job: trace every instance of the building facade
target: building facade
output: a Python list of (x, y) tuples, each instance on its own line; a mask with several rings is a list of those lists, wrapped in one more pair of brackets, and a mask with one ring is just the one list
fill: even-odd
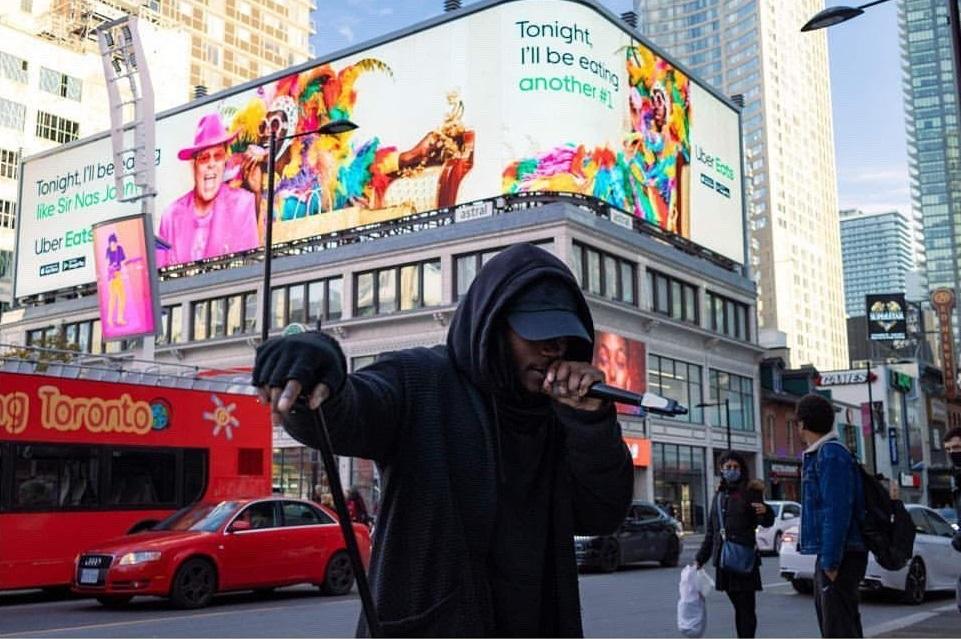
[[(18, 173), (21, 159), (109, 128), (109, 112), (101, 58), (92, 41), (78, 37), (71, 42), (53, 40), (46, 35), (41, 2), (24, 2), (7, 5), (0, 16), (0, 314), (9, 306), (12, 294), (12, 275), (18, 207)], [(156, 110), (169, 108), (183, 102), (188, 92), (187, 38), (181, 31), (141, 24), (140, 30), (145, 50), (152, 60), (163, 60), (164, 64), (151, 69), (154, 84), (169, 90), (157, 91)]]
[(907, 293), (909, 275), (917, 266), (917, 250), (910, 217), (899, 211), (867, 213), (857, 209), (840, 211), (840, 221), (846, 314), (850, 316), (865, 316), (865, 295), (877, 293)]
[(639, 31), (689, 66), (690, 70), (726, 94), (744, 100), (742, 127), (748, 210), (750, 216), (752, 265), (757, 274), (760, 342), (771, 347), (782, 346), (778, 334), (785, 334), (793, 368), (808, 363), (824, 369), (845, 367), (848, 360), (844, 320), (844, 300), (826, 36), (823, 31), (801, 34), (798, 27), (825, 6), (823, 0), (703, 0), (699, 2), (677, 2), (673, 0), (635, 0)]
[[(903, 87), (907, 127), (907, 137), (913, 209), (923, 222), (926, 257), (926, 280), (929, 288), (948, 287), (957, 290), (961, 284), (961, 266), (956, 258), (961, 234), (961, 152), (959, 148), (959, 111), (955, 90), (955, 76), (959, 71), (954, 66), (947, 3), (940, 0), (900, 0), (899, 15), (903, 68)], [(957, 340), (957, 316), (955, 316), (955, 335)]]
[[(709, 497), (715, 486), (714, 459), (725, 449), (729, 425), (733, 447), (743, 452), (759, 475), (762, 469), (759, 429), (757, 362), (763, 351), (756, 343), (755, 286), (747, 277), (642, 234), (628, 231), (582, 206), (562, 202), (456, 223), (451, 211), (439, 227), (275, 259), (271, 296), (271, 328), (278, 331), (289, 322), (322, 323), (326, 331), (340, 340), (352, 371), (362, 367), (384, 351), (443, 343), (455, 306), (484, 262), (503, 247), (520, 242), (538, 243), (571, 266), (590, 303), (600, 343), (629, 352), (622, 366), (631, 386), (675, 398), (690, 409), (686, 416), (670, 418), (621, 414), (622, 428), (635, 460), (635, 496), (671, 505), (686, 529), (703, 529)], [(157, 361), (208, 368), (249, 370), (259, 338), (262, 266), (254, 264), (162, 281), (163, 333), (156, 351)], [(12, 310), (0, 325), (0, 342), (26, 344), (59, 332), (86, 353), (103, 353), (95, 296)], [(323, 483), (316, 454), (275, 431), (275, 490), (309, 497)], [(375, 504), (380, 482), (372, 463), (362, 460), (342, 460), (344, 484), (356, 484)], [(112, 343), (117, 363), (129, 356)], [(711, 312), (720, 312), (728, 321), (712, 323)], [(618, 377), (622, 371), (616, 366), (607, 375)], [(729, 399), (730, 415), (719, 407)]]

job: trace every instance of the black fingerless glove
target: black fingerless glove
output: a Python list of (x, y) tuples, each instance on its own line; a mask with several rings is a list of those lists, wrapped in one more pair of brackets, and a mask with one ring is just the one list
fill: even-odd
[(318, 384), (324, 383), (333, 395), (338, 392), (346, 379), (346, 359), (337, 341), (323, 333), (316, 331), (310, 331), (298, 334), (270, 339), (257, 348), (255, 364), (252, 379), (253, 385), (259, 387), (265, 386), (282, 388), (289, 380), (296, 380), (302, 385), (304, 395), (309, 395)]

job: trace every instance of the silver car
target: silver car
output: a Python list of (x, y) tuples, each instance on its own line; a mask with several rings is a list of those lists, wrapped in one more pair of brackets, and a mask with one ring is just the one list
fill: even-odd
[(769, 527), (757, 527), (756, 532), (756, 540), (758, 549), (763, 553), (779, 554), (784, 531), (797, 525), (800, 520), (801, 510), (801, 505), (793, 501), (765, 501), (766, 504), (774, 510), (775, 516), (774, 524)]
[[(861, 584), (862, 590), (874, 591), (887, 590), (899, 592), (904, 603), (919, 604), (924, 601), (926, 593), (934, 591), (953, 591), (961, 574), (961, 554), (953, 550), (951, 541), (954, 531), (948, 522), (935, 511), (922, 505), (905, 505), (916, 527), (914, 555), (905, 567), (897, 571), (889, 571), (879, 566), (874, 557), (870, 555), (865, 577)], [(802, 555), (797, 552), (798, 527), (784, 531), (780, 555), (780, 574), (800, 593), (811, 593), (815, 566), (815, 555)]]

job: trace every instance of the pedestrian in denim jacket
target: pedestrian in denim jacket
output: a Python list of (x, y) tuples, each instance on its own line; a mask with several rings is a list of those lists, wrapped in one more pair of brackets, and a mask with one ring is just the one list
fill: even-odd
[(860, 522), (865, 508), (860, 475), (854, 457), (839, 440), (834, 429), (834, 407), (822, 395), (808, 394), (799, 402), (796, 413), (802, 439), (808, 446), (803, 456), (802, 515), (799, 548), (801, 554), (817, 554), (815, 577), (815, 605), (822, 637), (863, 637), (863, 632), (859, 610), (859, 586), (867, 568), (867, 554), (860, 531)]

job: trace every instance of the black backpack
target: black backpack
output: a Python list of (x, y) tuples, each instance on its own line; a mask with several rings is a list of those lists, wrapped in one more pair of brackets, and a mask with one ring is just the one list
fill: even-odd
[(889, 492), (877, 478), (869, 473), (854, 455), (848, 451), (860, 475), (865, 508), (859, 520), (860, 530), (865, 546), (875, 557), (878, 564), (887, 570), (896, 571), (904, 567), (912, 557), (916, 528), (902, 501), (891, 498)]

